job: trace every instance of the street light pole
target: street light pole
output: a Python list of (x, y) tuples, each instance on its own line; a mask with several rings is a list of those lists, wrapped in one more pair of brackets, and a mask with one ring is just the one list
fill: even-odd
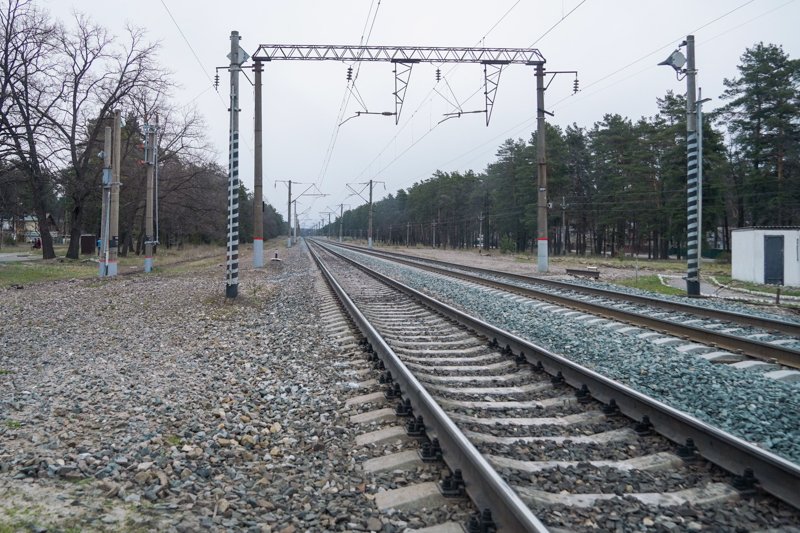
[(699, 270), (698, 235), (699, 228), (698, 221), (698, 151), (697, 128), (696, 85), (696, 77), (694, 35), (689, 35), (686, 40), (687, 54), (687, 67), (686, 71), (687, 89), (687, 225), (688, 232), (687, 243), (687, 295), (692, 296), (700, 296)]
[[(702, 155), (699, 148), (698, 129), (698, 117), (701, 101), (697, 103), (696, 94), (696, 74), (694, 36), (689, 34), (681, 46), (686, 46), (686, 58), (679, 50), (675, 50), (667, 59), (659, 64), (672, 67), (680, 79), (681, 74), (685, 75), (687, 82), (686, 106), (687, 118), (687, 253), (687, 269), (686, 284), (688, 296), (700, 296), (699, 260), (700, 260), (701, 227), (699, 219), (701, 196), (700, 192), (702, 173)], [(682, 69), (685, 63), (687, 69)]]

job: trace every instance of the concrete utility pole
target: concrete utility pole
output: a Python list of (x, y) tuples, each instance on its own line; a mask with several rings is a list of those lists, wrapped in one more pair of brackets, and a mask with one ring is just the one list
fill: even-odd
[(368, 248), (372, 250), (373, 244), (373, 190), (373, 180), (369, 180), (369, 211), (368, 234)]
[(102, 183), (102, 196), (101, 229), (100, 240), (101, 242), (99, 264), (99, 277), (104, 277), (108, 275), (108, 264), (110, 256), (109, 245), (110, 219), (110, 206), (112, 174), (112, 127), (105, 127), (103, 158), (104, 160)]
[(253, 235), (253, 268), (260, 268), (264, 266), (263, 245), (263, 187), (262, 142), (262, 82), (261, 77), (262, 69), (262, 61), (256, 60), (254, 66), (255, 103), (254, 142), (254, 191), (253, 220), (254, 224)]
[[(352, 192), (352, 195), (357, 195), (369, 203), (368, 213), (368, 231), (367, 235), (368, 239), (368, 248), (372, 249), (373, 208), (373, 204), (372, 200), (373, 196), (373, 186), (379, 183), (384, 184), (385, 189), (385, 182), (370, 180), (367, 182), (360, 183), (357, 185), (362, 185), (361, 189), (357, 190), (352, 187), (353, 184), (346, 184), (347, 188)], [(369, 189), (369, 194), (367, 199), (361, 194), (368, 185)]]
[(239, 208), (238, 201), (240, 184), (238, 176), (239, 172), (239, 73), (242, 65), (249, 57), (239, 44), (240, 38), (238, 31), (232, 31), (230, 37), (230, 52), (228, 56), (230, 60), (230, 96), (229, 163), (228, 228), (227, 253), (226, 288), (226, 298), (236, 298), (238, 294), (239, 238)]
[(548, 224), (547, 185), (547, 168), (545, 134), (544, 79), (544, 69), (542, 64), (537, 64), (535, 70), (537, 89), (537, 166), (538, 188), (537, 211), (537, 256), (538, 260), (537, 271), (543, 273), (548, 272)]
[(146, 125), (145, 128), (146, 133), (145, 138), (145, 160), (147, 177), (146, 188), (145, 219), (145, 254), (144, 271), (147, 273), (151, 272), (153, 267), (153, 256), (154, 244), (156, 240), (154, 236), (154, 180), (155, 168), (158, 163), (156, 156), (156, 149), (158, 124), (156, 120), (156, 125)]
[(292, 212), (291, 208), (292, 202), (291, 195), (291, 187), (292, 183), (290, 179), (288, 182), (288, 210), (287, 219), (288, 229), (287, 248), (290, 248), (292, 243)]
[(342, 243), (343, 239), (343, 208), (344, 204), (339, 204), (340, 209), (339, 226), (339, 231), (338, 242)]
[(110, 149), (110, 164), (106, 159), (106, 164), (110, 166), (109, 199), (107, 230), (104, 241), (105, 255), (105, 265), (101, 259), (100, 270), (100, 276), (112, 277), (117, 275), (118, 247), (119, 243), (118, 234), (119, 202), (121, 148), (121, 110), (115, 110), (112, 131), (108, 138), (113, 139)]
[(406, 226), (406, 247), (409, 247), (410, 239), (410, 223), (407, 223)]
[(484, 218), (482, 211), (479, 217), (479, 251), (484, 248), (483, 226), (483, 222)]
[(702, 99), (701, 89), (698, 87), (698, 97), (696, 102), (697, 134), (697, 157), (698, 161), (697, 168), (697, 227), (698, 239), (697, 243), (698, 273), (698, 295), (700, 290), (699, 286), (700, 274), (700, 262), (702, 259), (702, 243), (703, 239), (702, 222), (703, 190), (703, 121), (702, 104), (712, 99), (708, 98)]
[(698, 240), (698, 182), (697, 167), (698, 155), (696, 95), (696, 74), (695, 59), (694, 36), (690, 35), (686, 38), (687, 56), (687, 67), (686, 71), (687, 89), (687, 224), (688, 235), (687, 240), (687, 295), (692, 296), (700, 296)]

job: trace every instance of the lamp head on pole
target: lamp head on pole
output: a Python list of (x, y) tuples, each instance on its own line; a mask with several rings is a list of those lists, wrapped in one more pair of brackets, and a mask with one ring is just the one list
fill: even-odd
[(672, 52), (668, 58), (658, 64), (672, 67), (676, 71), (676, 75), (679, 80), (683, 78), (681, 76), (683, 73), (684, 77), (686, 72), (683, 68), (686, 63), (686, 58), (680, 50), (676, 49), (676, 50)]

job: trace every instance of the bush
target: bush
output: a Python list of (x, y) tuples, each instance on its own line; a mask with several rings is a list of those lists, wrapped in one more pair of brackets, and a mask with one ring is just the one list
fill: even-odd
[(726, 264), (730, 264), (731, 262), (731, 253), (728, 251), (723, 251), (718, 254), (715, 260), (716, 263)]
[(505, 236), (501, 239), (500, 246), (500, 250), (502, 254), (509, 253), (516, 253), (516, 242), (509, 236)]

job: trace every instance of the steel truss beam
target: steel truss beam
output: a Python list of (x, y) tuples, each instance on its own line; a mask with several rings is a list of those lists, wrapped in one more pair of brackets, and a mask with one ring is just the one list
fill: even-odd
[(395, 98), (395, 116), (396, 126), (399, 122), (400, 114), (402, 110), (404, 99), (411, 73), (412, 68), (414, 63), (395, 62), (394, 75), (395, 73), (395, 90), (394, 94)]
[(540, 65), (545, 63), (545, 59), (537, 48), (491, 48), (415, 47), (336, 45), (299, 45), (261, 44), (253, 55), (254, 60), (270, 61), (279, 60), (324, 60), (347, 61), (382, 61), (404, 63), (428, 62), (433, 63), (463, 63)]
[[(503, 66), (502, 64), (484, 64), (484, 85), (486, 121), (486, 125), (489, 125), (499, 81)], [(491, 68), (491, 72), (487, 70)]]

